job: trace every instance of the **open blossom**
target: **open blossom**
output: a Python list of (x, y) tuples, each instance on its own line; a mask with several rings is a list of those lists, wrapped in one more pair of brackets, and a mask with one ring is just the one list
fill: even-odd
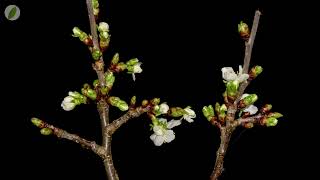
[(167, 123), (167, 120), (163, 118), (159, 118), (159, 124), (154, 125), (153, 128), (154, 133), (150, 136), (150, 138), (154, 143), (156, 146), (160, 146), (164, 143), (168, 143), (174, 140), (175, 138), (175, 133), (170, 129), (181, 124), (181, 120), (172, 120)]
[(196, 115), (194, 111), (189, 107), (188, 107), (184, 109), (187, 113), (188, 114), (184, 114), (182, 118), (189, 122), (190, 123), (194, 121), (193, 118), (196, 118)]
[(135, 80), (135, 73), (140, 73), (144, 70), (142, 70), (141, 65), (143, 63), (138, 62), (140, 63), (136, 63), (133, 67), (132, 75), (134, 82)]
[[(253, 105), (250, 105), (244, 109), (243, 112), (249, 112), (250, 114), (251, 115), (256, 114), (258, 110), (258, 108), (257, 107)], [(250, 95), (248, 94), (244, 94), (241, 96), (241, 100), (246, 97)]]
[(247, 74), (243, 74), (243, 70), (241, 65), (239, 65), (239, 72), (236, 74), (233, 69), (232, 67), (226, 67), (222, 68), (222, 73), (223, 79), (225, 79), (227, 81), (238, 81), (240, 83), (246, 81), (249, 77), (249, 75)]
[(169, 108), (169, 106), (165, 103), (163, 103), (159, 105), (159, 112), (162, 114), (166, 114), (168, 112)]

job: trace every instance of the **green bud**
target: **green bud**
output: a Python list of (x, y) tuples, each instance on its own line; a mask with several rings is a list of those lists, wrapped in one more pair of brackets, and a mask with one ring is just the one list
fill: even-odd
[(236, 81), (231, 81), (227, 82), (226, 86), (227, 88), (227, 95), (233, 97), (234, 97), (238, 94), (237, 93), (239, 86), (239, 82), (235, 80)]
[(37, 118), (32, 118), (31, 121), (35, 126), (39, 127), (43, 126), (43, 121)]
[(282, 114), (277, 112), (272, 112), (274, 113), (270, 113), (269, 112), (268, 117), (279, 118), (284, 116)]
[(215, 107), (216, 113), (219, 114), (220, 112), (220, 104), (217, 102), (216, 101)]
[(129, 74), (133, 72), (134, 70), (134, 66), (128, 66), (127, 64), (127, 68), (128, 72), (126, 73), (130, 73)]
[(250, 74), (253, 78), (255, 78), (260, 74), (262, 73), (263, 69), (261, 66), (254, 66), (250, 71), (249, 75)]
[(270, 104), (266, 104), (266, 106), (265, 104), (261, 110), (262, 114), (263, 113), (269, 112), (272, 108), (272, 105)]
[(100, 32), (99, 36), (102, 41), (106, 41), (104, 40), (108, 39), (109, 35), (109, 33), (105, 31), (104, 32)]
[(220, 111), (220, 114), (222, 112), (226, 112), (227, 110), (227, 106), (224, 104), (222, 104), (219, 111)]
[(84, 32), (82, 32), (79, 37), (79, 38), (81, 41), (85, 41), (88, 37), (88, 35)]
[(142, 102), (142, 106), (147, 106), (149, 104), (148, 100), (143, 100)]
[(160, 98), (154, 98), (151, 100), (151, 104), (154, 105), (158, 105), (160, 102)]
[(238, 31), (240, 35), (243, 39), (248, 39), (250, 36), (250, 31), (248, 25), (242, 21), (241, 21), (239, 25), (238, 23)]
[(136, 58), (132, 59), (131, 59), (128, 61), (126, 63), (127, 66), (133, 66), (139, 62), (140, 61)]
[(99, 13), (99, 9), (93, 9), (93, 12), (96, 17)]
[(182, 116), (187, 113), (185, 110), (179, 107), (173, 107), (171, 108), (170, 109), (170, 114), (168, 115), (171, 115), (173, 117), (178, 117)]
[(107, 87), (103, 87), (105, 88), (101, 88), (101, 92), (104, 96), (105, 95), (109, 92), (109, 88)]
[(121, 100), (117, 105), (118, 108), (122, 111), (127, 111), (129, 109), (128, 104), (124, 101)]
[(42, 128), (40, 131), (41, 134), (44, 135), (51, 135), (53, 131), (51, 130), (53, 129), (47, 128)]
[(207, 119), (207, 120), (211, 120), (211, 119), (215, 114), (214, 115), (214, 110), (212, 105), (208, 105), (210, 106), (204, 106), (202, 110), (202, 111), (204, 115)]
[(133, 96), (130, 101), (131, 106), (132, 105), (135, 105), (136, 103), (136, 96)]
[(96, 100), (97, 96), (96, 92), (92, 89), (88, 89), (87, 92), (86, 96), (87, 96), (92, 100)]
[(118, 97), (116, 97), (112, 96), (108, 98), (109, 103), (113, 106), (117, 106), (117, 104), (122, 100)]
[(93, 81), (93, 85), (94, 87), (98, 87), (99, 85), (99, 80), (97, 79)]
[(92, 5), (94, 9), (100, 8), (99, 7), (99, 1), (97, 0), (92, 0)]
[(117, 52), (113, 57), (111, 63), (113, 64), (117, 64), (119, 61), (119, 55)]
[(112, 87), (115, 81), (115, 77), (113, 73), (114, 72), (108, 71), (105, 73), (106, 86), (110, 88)]
[(105, 51), (108, 46), (109, 46), (110, 40), (110, 35), (109, 38), (105, 39), (101, 39), (99, 43), (100, 47), (102, 51)]
[(256, 94), (251, 94), (242, 99), (243, 102), (245, 106), (247, 106), (251, 105), (255, 102), (257, 101), (258, 97)]
[(92, 54), (93, 59), (97, 61), (98, 60), (99, 60), (102, 55), (102, 52), (98, 49), (93, 49)]
[(73, 31), (73, 35), (71, 36), (76, 37), (81, 37), (79, 36), (83, 33), (78, 27), (74, 27), (72, 31)]
[(269, 117), (268, 119), (267, 117), (266, 126), (268, 127), (272, 126), (276, 126), (278, 122), (278, 120), (277, 119), (273, 117)]

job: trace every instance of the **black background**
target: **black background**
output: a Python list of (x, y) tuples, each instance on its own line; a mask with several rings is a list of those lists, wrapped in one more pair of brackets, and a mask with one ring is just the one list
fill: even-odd
[[(301, 121), (306, 119), (306, 114), (309, 104), (304, 101), (316, 98), (317, 91), (309, 88), (314, 84), (306, 83), (316, 72), (311, 70), (311, 48), (305, 53), (303, 48), (309, 46), (299, 40), (312, 39), (309, 33), (311, 28), (308, 19), (303, 18), (304, 13), (302, 5), (293, 3), (284, 5), (267, 1), (210, 2), (202, 0), (196, 1), (145, 1), (105, 0), (100, 2), (100, 20), (108, 22), (112, 35), (110, 49), (104, 54), (106, 65), (115, 52), (119, 52), (122, 62), (137, 57), (142, 62), (143, 73), (138, 75), (135, 83), (127, 73), (117, 75), (112, 94), (128, 101), (135, 94), (139, 101), (156, 97), (172, 106), (192, 106), (198, 115), (193, 124), (184, 123), (174, 129), (177, 138), (172, 142), (156, 148), (148, 137), (153, 133), (149, 129), (149, 120), (145, 115), (130, 121), (119, 129), (113, 136), (113, 157), (115, 166), (121, 179), (208, 179), (214, 166), (215, 154), (219, 144), (219, 134), (218, 129), (209, 124), (202, 115), (201, 110), (204, 105), (222, 102), (221, 94), (224, 89), (221, 76), (221, 68), (228, 66), (236, 68), (242, 63), (244, 52), (244, 45), (237, 33), (237, 24), (242, 20), (251, 25), (255, 10), (260, 9), (262, 14), (253, 51), (251, 65), (257, 64), (263, 66), (264, 72), (247, 89), (247, 93), (256, 93), (259, 97), (258, 105), (271, 102), (275, 110), (284, 114), (275, 128), (258, 127), (243, 132), (241, 128), (235, 133), (225, 161), (225, 171), (221, 179), (287, 179), (301, 175), (309, 175), (303, 169), (307, 167), (301, 160), (307, 159), (304, 148), (313, 149), (311, 143), (305, 139), (303, 135), (313, 136), (314, 131), (304, 131), (311, 126)], [(73, 27), (77, 26), (89, 33), (89, 24), (84, 0), (79, 0), (57, 1), (0, 1), (1, 12), (10, 4), (17, 4), (22, 12), (20, 18), (13, 22), (6, 20), (2, 13), (0, 17), (0, 32), (3, 37), (1, 51), (1, 92), (4, 104), (4, 114), (2, 132), (5, 168), (13, 171), (10, 176), (21, 175), (26, 178), (39, 179), (104, 179), (104, 168), (98, 157), (89, 151), (72, 142), (51, 137), (42, 136), (37, 128), (30, 123), (30, 117), (37, 117), (88, 139), (100, 142), (100, 132), (98, 116), (94, 105), (79, 106), (74, 111), (66, 112), (59, 106), (69, 90), (80, 90), (83, 83), (90, 83), (97, 77), (92, 69), (90, 54), (84, 45), (71, 36)], [(118, 110), (111, 108), (111, 118), (118, 118), (121, 114)]]

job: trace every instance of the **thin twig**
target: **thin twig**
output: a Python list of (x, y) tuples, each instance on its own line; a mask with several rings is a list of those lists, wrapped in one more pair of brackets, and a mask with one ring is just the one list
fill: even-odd
[(50, 128), (53, 132), (53, 134), (60, 138), (66, 139), (74, 142), (79, 144), (83, 147), (91, 150), (96, 154), (103, 158), (104, 159), (106, 158), (105, 153), (106, 155), (106, 149), (101, 146), (97, 144), (95, 143), (97, 142), (87, 140), (75, 134), (70, 133), (60, 128), (54, 126), (43, 121), (42, 122), (41, 128)]
[(258, 123), (259, 121), (264, 115), (263, 115), (259, 113), (260, 114), (258, 114), (254, 116), (244, 118), (240, 118), (236, 120), (237, 124), (240, 125), (244, 123)]
[(119, 118), (115, 120), (106, 127), (108, 134), (111, 135), (119, 128), (125, 123), (129, 120), (134, 118), (138, 117), (149, 110), (151, 108), (148, 106), (146, 107), (139, 107), (134, 109), (130, 109), (127, 113), (123, 115)]
[[(235, 120), (235, 116), (237, 111), (239, 101), (247, 86), (249, 85), (250, 81), (242, 83), (238, 91), (238, 95), (236, 99), (233, 104), (231, 104), (228, 108), (226, 119), (226, 123), (225, 127), (221, 127), (220, 130), (221, 133), (220, 138), (221, 142), (218, 150), (215, 164), (214, 169), (210, 177), (211, 180), (218, 180), (219, 177), (222, 173), (224, 168), (223, 167), (224, 158), (233, 132), (237, 127), (243, 123), (248, 122), (253, 122), (258, 121), (258, 120), (261, 116), (260, 114), (256, 116)], [(256, 11), (254, 18), (253, 25), (251, 30), (251, 34), (249, 39), (246, 43), (245, 58), (244, 57), (243, 73), (248, 73), (253, 45), (256, 34), (261, 13), (259, 12), (261, 11)]]
[[(87, 7), (89, 19), (92, 38), (94, 49), (101, 51), (100, 48), (99, 44), (97, 31), (97, 27), (94, 14), (93, 11), (92, 0), (86, 0)], [(105, 88), (105, 82), (104, 69), (104, 65), (103, 56), (101, 56), (99, 60), (95, 61), (94, 65), (93, 67), (97, 74), (99, 81), (100, 87)]]

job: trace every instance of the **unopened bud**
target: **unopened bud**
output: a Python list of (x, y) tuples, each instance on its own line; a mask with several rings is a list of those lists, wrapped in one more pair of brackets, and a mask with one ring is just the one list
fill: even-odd
[(160, 98), (154, 98), (151, 100), (151, 104), (154, 105), (158, 105), (160, 102)]
[(135, 105), (136, 103), (136, 96), (133, 96), (130, 101), (131, 106), (132, 105)]
[(227, 82), (226, 86), (227, 88), (227, 95), (229, 96), (234, 97), (238, 94), (237, 93), (239, 86), (239, 81), (234, 80), (236, 81), (231, 81)]
[(113, 57), (111, 63), (113, 64), (117, 64), (119, 61), (119, 55), (117, 52)]
[(32, 118), (31, 121), (34, 125), (41, 128), (44, 124), (43, 121), (37, 118)]
[(273, 113), (269, 113), (267, 117), (279, 118), (284, 116), (280, 113), (276, 112), (271, 112)]
[(261, 110), (262, 113), (267, 113), (268, 112), (272, 109), (272, 105), (271, 104), (267, 104), (263, 106)]
[(208, 105), (210, 106), (204, 106), (202, 110), (203, 114), (207, 119), (208, 120), (210, 121), (213, 116), (214, 118), (215, 112), (214, 114), (214, 109), (212, 105)]
[(44, 135), (51, 135), (53, 131), (51, 130), (53, 129), (47, 128), (42, 128), (40, 131), (41, 134)]
[(238, 31), (242, 39), (247, 40), (249, 39), (250, 35), (250, 31), (248, 25), (242, 21), (241, 21), (239, 25), (238, 23)]
[(148, 100), (143, 100), (142, 102), (142, 106), (145, 107), (149, 104)]
[(102, 55), (102, 52), (98, 49), (93, 49), (92, 54), (93, 59), (97, 61), (98, 60), (99, 60)]
[(277, 119), (273, 117), (269, 117), (268, 119), (267, 117), (266, 124), (267, 127), (273, 126), (276, 126), (278, 122), (278, 120)]
[(261, 66), (254, 66), (253, 69), (252, 67), (249, 73), (249, 74), (251, 78), (255, 78), (260, 74), (262, 73), (263, 69)]

